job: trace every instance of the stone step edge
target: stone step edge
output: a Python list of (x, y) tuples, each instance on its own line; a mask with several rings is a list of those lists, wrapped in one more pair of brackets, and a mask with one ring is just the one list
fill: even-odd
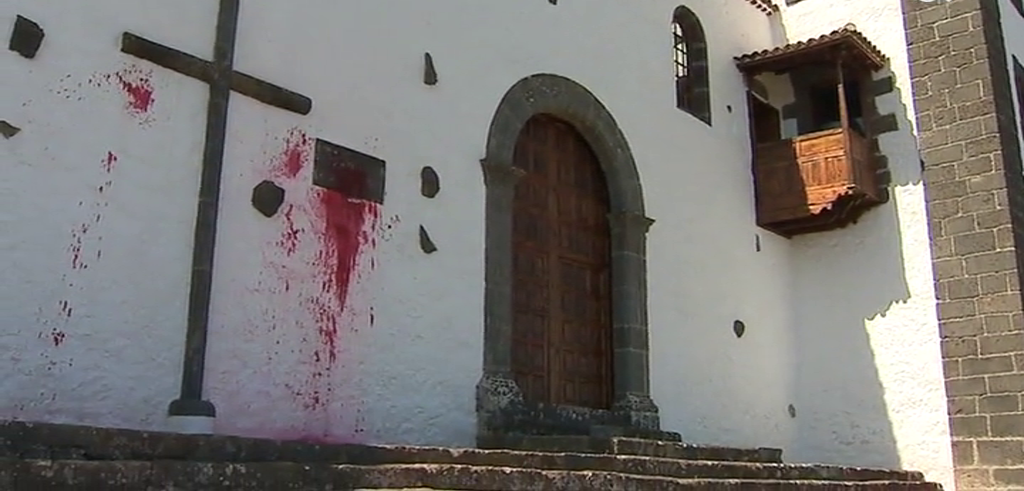
[[(379, 489), (380, 478), (394, 477), (396, 472), (405, 472), (413, 476), (406, 476), (409, 481), (397, 483), (406, 487), (446, 485), (445, 478), (486, 473), (498, 473), (505, 478), (516, 475), (552, 478), (556, 480), (575, 480), (590, 487), (569, 487), (564, 489), (639, 489), (650, 491), (677, 489), (676, 485), (703, 486), (714, 484), (729, 484), (743, 486), (778, 486), (782, 489), (791, 490), (819, 487), (829, 491), (840, 489), (925, 489), (941, 491), (941, 487), (935, 483), (886, 480), (857, 481), (759, 479), (711, 478), (683, 478), (663, 476), (643, 476), (621, 472), (526, 469), (517, 467), (414, 464), (397, 464), (377, 466), (342, 465), (334, 466), (336, 470), (349, 472), (359, 477), (370, 478), (354, 484), (372, 489)], [(594, 478), (614, 481), (604, 485), (595, 485)], [(522, 489), (552, 489), (546, 486), (530, 486)], [(644, 483), (641, 487), (623, 486), (630, 483)]]
[[(662, 441), (622, 437), (600, 438), (585, 436), (544, 436), (522, 435), (499, 435), (478, 439), (478, 447), (490, 449), (510, 449), (534, 451), (592, 453), (599, 454), (636, 455), (668, 458), (748, 462), (781, 463), (783, 450), (776, 448), (765, 447), (753, 448), (741, 448)], [(713, 454), (716, 458), (707, 458)]]
[(166, 456), (151, 458), (97, 458), (93, 455), (84, 454), (76, 457), (21, 459), (9, 457), (5, 460), (49, 460), (103, 462), (134, 461), (144, 462), (191, 461), (199, 463), (252, 465), (274, 463), (290, 463), (306, 465), (458, 465), (467, 466), (523, 468), (558, 471), (606, 471), (648, 476), (659, 476), (686, 479), (694, 478), (779, 479), (793, 480), (860, 481), (881, 480), (907, 482), (920, 482), (924, 480), (922, 472), (821, 464), (799, 464), (688, 460), (641, 456), (535, 452), (507, 450), (455, 449), (440, 447), (387, 446), (367, 446), (347, 455), (338, 455), (337, 459), (296, 461), (280, 460), (206, 460), (195, 458)]
[[(360, 451), (367, 445), (336, 443), (316, 443), (223, 435), (189, 435), (176, 433), (62, 424), (7, 421), (0, 423), (0, 457), (5, 453), (24, 454), (27, 449), (44, 450), (48, 447), (65, 453), (78, 451), (91, 454), (96, 458), (108, 458), (116, 460), (135, 459), (146, 460), (169, 454), (182, 455), (176, 458), (220, 461), (238, 461), (238, 455), (247, 455), (249, 460), (280, 460), (282, 454), (287, 454), (285, 460), (308, 461), (322, 460)], [(676, 443), (657, 443), (646, 440), (623, 438), (604, 439), (591, 437), (557, 437), (553, 439), (531, 437), (527, 439), (508, 440), (509, 446), (489, 446), (485, 448), (496, 450), (509, 450), (627, 455), (693, 460), (781, 463), (781, 449), (766, 453), (761, 450), (737, 449)], [(67, 458), (67, 454), (47, 455), (37, 453), (31, 456), (42, 458)], [(540, 441), (550, 448), (530, 448)], [(565, 448), (554, 448), (551, 444), (567, 443)]]
[(425, 488), (467, 491), (492, 491), (578, 489), (614, 489), (626, 491), (667, 491), (697, 489), (749, 490), (866, 490), (942, 491), (938, 484), (919, 482), (880, 481), (853, 482), (721, 479), (683, 479), (653, 476), (639, 476), (613, 472), (591, 471), (556, 471), (518, 468), (423, 464), (405, 464), (362, 466), (354, 465), (308, 465), (293, 463), (236, 464), (169, 461), (33, 461), (2, 459), (0, 463), (0, 483), (6, 491), (23, 491), (77, 489), (103, 489), (95, 487), (116, 484), (121, 490), (149, 489), (155, 486), (183, 486), (187, 489), (199, 489), (205, 485), (216, 485), (218, 489), (274, 490), (279, 489), (398, 489)]
[[(688, 459), (683, 460), (661, 456), (594, 454), (571, 452), (534, 452), (509, 449), (452, 449), (439, 447), (340, 445), (327, 445), (225, 436), (188, 435), (65, 425), (22, 423), (0, 427), (9, 430), (20, 428), (26, 431), (0, 431), (0, 456), (21, 458), (84, 460), (191, 460), (203, 462), (246, 463), (281, 461), (300, 463), (344, 463), (357, 465), (406, 464), (514, 465), (554, 470), (616, 470), (633, 469), (643, 475), (693, 477), (702, 472), (713, 474), (717, 477), (748, 477), (756, 473), (774, 473), (773, 477), (800, 479), (863, 480), (882, 477), (903, 481), (922, 481), (925, 477), (919, 472), (807, 464), (794, 464)], [(18, 435), (28, 437), (19, 444), (2, 441)]]
[(770, 479), (848, 481), (885, 480), (889, 481), (922, 482), (925, 477), (921, 472), (914, 471), (826, 464), (695, 460), (633, 455), (599, 454), (568, 452), (538, 452), (504, 449), (452, 449), (441, 447), (375, 446), (366, 448), (369, 454), (378, 451), (382, 453), (395, 452), (394, 456), (380, 455), (376, 457), (364, 456), (345, 463), (352, 465), (380, 465), (443, 464), (576, 471), (607, 471), (641, 475), (686, 478), (726, 478), (755, 479), (745, 476), (760, 472), (777, 474)]

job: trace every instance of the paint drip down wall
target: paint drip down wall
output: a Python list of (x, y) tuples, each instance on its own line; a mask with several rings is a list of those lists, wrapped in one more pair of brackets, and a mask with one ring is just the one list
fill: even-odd
[[(210, 340), (210, 383), (219, 413), (242, 415), (237, 418), (218, 418), (217, 432), (325, 442), (352, 442), (361, 440), (362, 414), (358, 396), (351, 391), (351, 368), (359, 363), (358, 338), (360, 331), (373, 326), (372, 296), (364, 293), (366, 284), (377, 264), (373, 253), (384, 231), (392, 227), (394, 220), (381, 220), (380, 204), (351, 198), (343, 185), (340, 190), (323, 189), (312, 184), (312, 157), (315, 140), (299, 129), (293, 129), (278, 139), (268, 138), (273, 144), (246, 183), (249, 187), (267, 179), (283, 189), (286, 195), (279, 212), (267, 219), (250, 208), (246, 212), (260, 232), (259, 270), (241, 296), (245, 299), (231, 307), (243, 310), (245, 314), (227, 312), (221, 325), (244, 342)], [(253, 410), (259, 406), (273, 409), (274, 415)], [(344, 183), (361, 176), (336, 176)], [(243, 374), (252, 382), (238, 383), (238, 374)]]

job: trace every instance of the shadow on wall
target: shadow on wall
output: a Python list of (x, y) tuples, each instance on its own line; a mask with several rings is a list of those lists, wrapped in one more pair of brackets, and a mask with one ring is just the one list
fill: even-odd
[[(871, 342), (866, 320), (886, 317), (893, 305), (910, 299), (906, 267), (902, 251), (904, 227), (897, 204), (898, 188), (921, 182), (921, 174), (916, 146), (900, 93), (897, 89), (876, 98), (880, 115), (895, 114), (899, 130), (879, 135), (880, 150), (887, 158), (892, 178), (889, 201), (869, 211), (856, 223), (840, 230), (797, 237), (792, 242), (794, 317), (793, 341), (796, 360), (791, 386), (794, 401), (788, 410), (795, 423), (793, 440), (786, 452), (788, 461), (804, 461), (897, 468), (902, 466), (880, 373), (897, 360), (900, 352), (886, 349), (878, 354), (874, 349), (881, 341), (898, 348), (900, 343), (913, 341), (900, 332), (904, 327), (897, 318), (880, 326), (883, 335)], [(907, 329), (905, 335), (911, 336), (920, 329)], [(922, 203), (922, 217), (903, 217), (904, 221), (924, 217)], [(888, 77), (889, 73), (879, 73), (876, 78)]]

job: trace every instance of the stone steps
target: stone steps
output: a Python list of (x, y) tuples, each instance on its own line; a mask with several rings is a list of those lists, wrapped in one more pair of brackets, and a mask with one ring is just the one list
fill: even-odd
[(737, 448), (695, 445), (676, 442), (623, 437), (599, 438), (584, 436), (528, 436), (506, 435), (499, 437), (481, 439), (479, 443), (480, 448), (604, 454), (645, 456), (689, 460), (701, 460), (776, 463), (782, 463), (782, 450), (774, 448)]
[(568, 437), (523, 437), (507, 443), (534, 450), (445, 448), (302, 443), (238, 437), (187, 435), (65, 425), (0, 422), (0, 490), (22, 491), (79, 489), (158, 490), (287, 490), (378, 489), (519, 490), (602, 489), (625, 490), (725, 489), (860, 490), (886, 489), (905, 490), (938, 490), (938, 486), (924, 482), (921, 473), (823, 465), (782, 464), (778, 449), (733, 449), (624, 438)]
[[(278, 461), (301, 462), (398, 463), (409, 462), (401, 459), (415, 453), (415, 458), (438, 463), (450, 449), (388, 447), (336, 444), (325, 445), (310, 443), (225, 436), (188, 435), (71, 425), (0, 422), (0, 456), (44, 459), (134, 460), (190, 460), (220, 462), (267, 462)], [(631, 438), (601, 438), (582, 436), (509, 436), (490, 440), (482, 448), (542, 452), (641, 456), (685, 460), (781, 463), (782, 450), (769, 448), (749, 449), (705, 446)]]
[(104, 490), (133, 491), (223, 490), (244, 491), (312, 490), (323, 491), (365, 489), (423, 489), (471, 491), (581, 490), (656, 491), (701, 490), (874, 491), (941, 491), (939, 485), (916, 481), (874, 481), (848, 482), (805, 480), (723, 479), (696, 478), (683, 479), (660, 476), (645, 476), (596, 470), (578, 471), (444, 464), (396, 464), (371, 466), (286, 463), (214, 463), (171, 461), (44, 461), (0, 459), (0, 488), (12, 491), (38, 491)]

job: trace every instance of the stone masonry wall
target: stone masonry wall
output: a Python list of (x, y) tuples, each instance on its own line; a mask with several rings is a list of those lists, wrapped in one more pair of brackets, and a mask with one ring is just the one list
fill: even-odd
[(918, 130), (932, 238), (932, 250), (957, 486), (960, 491), (1024, 486), (1024, 414), (1020, 401), (1024, 390), (1024, 315), (1020, 285), (1024, 262), (1024, 182), (1004, 43), (996, 0), (958, 0), (931, 2), (903, 0)]

